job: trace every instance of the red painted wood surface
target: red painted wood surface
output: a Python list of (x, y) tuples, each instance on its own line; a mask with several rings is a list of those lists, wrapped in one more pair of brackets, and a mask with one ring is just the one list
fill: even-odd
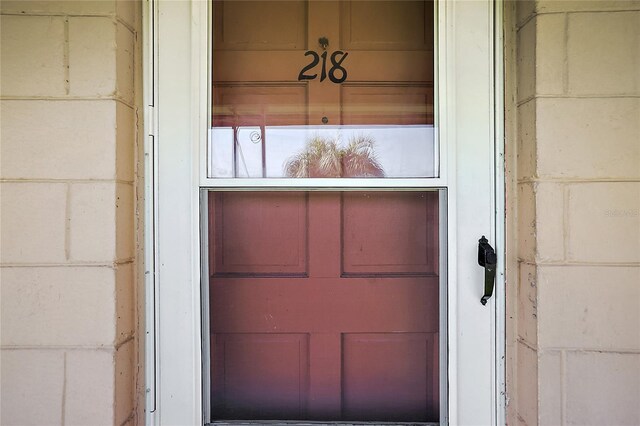
[(436, 192), (274, 192), (270, 193), (212, 192), (209, 197), (212, 397), (213, 417), (219, 419), (281, 419), (391, 421), (438, 421), (438, 334), (439, 330), (438, 265), (438, 201)]

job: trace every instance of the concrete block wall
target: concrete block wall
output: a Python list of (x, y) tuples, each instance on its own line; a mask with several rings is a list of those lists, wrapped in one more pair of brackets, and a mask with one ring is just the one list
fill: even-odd
[(0, 255), (1, 336), (0, 341), (1, 425), (115, 425), (134, 424), (137, 369), (135, 186), (137, 110), (135, 74), (140, 59), (137, 51), (140, 3), (131, 1), (1, 1), (1, 123), (0, 178), (1, 218)]
[[(0, 333), (1, 425), (98, 424), (135, 424), (135, 388), (137, 375), (135, 210), (136, 158), (136, 79), (139, 4), (127, 1), (1, 1), (1, 19), (0, 270)], [(640, 1), (555, 1), (519, 1), (515, 7), (515, 149), (517, 157), (507, 179), (513, 179), (516, 193), (517, 236), (508, 255), (518, 254), (513, 313), (513, 358), (509, 400), (514, 424), (640, 424), (640, 265)]]
[(519, 270), (515, 307), (516, 363), (510, 408), (515, 423), (529, 425), (640, 425), (640, 241), (640, 1), (519, 1), (516, 5), (516, 67), (518, 264)]

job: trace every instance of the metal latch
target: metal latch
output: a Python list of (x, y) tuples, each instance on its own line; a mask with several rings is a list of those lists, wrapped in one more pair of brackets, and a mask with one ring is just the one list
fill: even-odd
[(479, 265), (485, 268), (484, 281), (484, 293), (480, 301), (481, 301), (482, 305), (486, 305), (487, 301), (493, 294), (495, 280), (497, 261), (497, 257), (495, 251), (491, 246), (483, 234), (483, 237), (479, 240), (478, 251), (478, 261)]

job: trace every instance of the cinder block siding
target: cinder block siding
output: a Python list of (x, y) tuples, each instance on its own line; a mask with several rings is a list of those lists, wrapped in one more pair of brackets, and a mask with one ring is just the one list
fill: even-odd
[(640, 285), (640, 1), (523, 1), (516, 4), (516, 46), (517, 190), (519, 283), (513, 298), (516, 371), (510, 385), (512, 423), (562, 425), (640, 424)]
[(135, 422), (136, 353), (135, 266), (136, 99), (134, 77), (140, 59), (136, 48), (140, 20), (139, 3), (131, 1), (2, 1), (1, 8), (1, 234), (0, 272), (1, 276), (1, 424), (6, 425), (104, 424), (119, 425)]
[[(136, 46), (140, 22), (139, 3), (126, 1), (5, 1), (1, 2), (2, 36), (1, 252), (0, 257), (2, 302), (1, 335), (2, 424), (121, 424), (134, 422), (136, 326), (134, 275), (136, 260), (134, 226), (137, 158), (135, 69), (139, 62)], [(518, 127), (510, 148), (517, 157), (507, 179), (514, 179), (516, 206), (507, 213), (513, 218), (518, 270), (516, 290), (508, 295), (513, 306), (509, 408), (514, 424), (640, 424), (640, 316), (640, 40), (640, 1), (517, 1), (515, 13), (514, 67), (514, 118)]]

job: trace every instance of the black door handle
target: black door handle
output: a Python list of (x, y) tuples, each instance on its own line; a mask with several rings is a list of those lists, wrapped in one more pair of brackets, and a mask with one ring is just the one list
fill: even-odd
[(493, 294), (496, 270), (497, 262), (497, 257), (495, 252), (484, 235), (479, 241), (478, 248), (478, 261), (479, 265), (485, 268), (484, 281), (484, 294), (480, 300), (482, 305), (486, 305), (487, 301)]

